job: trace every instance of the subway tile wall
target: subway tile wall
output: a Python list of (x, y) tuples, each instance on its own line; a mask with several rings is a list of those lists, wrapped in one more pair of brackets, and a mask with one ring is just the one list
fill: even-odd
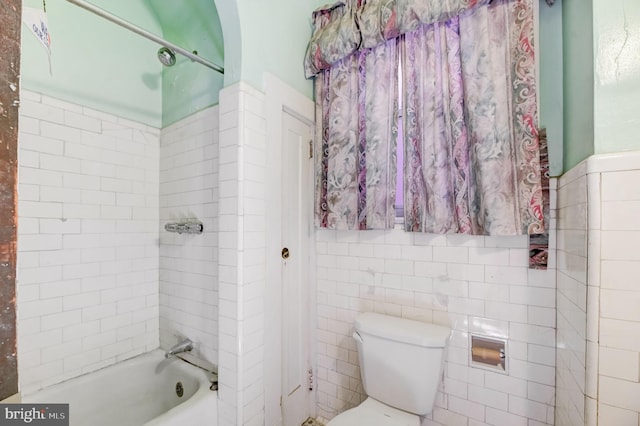
[(264, 94), (242, 82), (221, 90), (220, 94), (219, 217), (218, 245), (219, 249), (219, 408), (218, 421), (221, 426), (246, 425), (263, 425), (265, 417), (264, 404), (264, 297), (266, 261), (265, 256), (265, 198), (264, 178), (266, 170), (265, 157), (266, 142), (265, 99)]
[[(640, 424), (640, 328), (640, 253), (640, 183), (640, 152), (636, 151), (621, 158), (611, 158), (614, 167), (606, 167), (598, 173), (590, 174), (590, 201), (594, 198), (594, 220), (590, 220), (590, 246), (597, 245), (598, 249), (590, 251), (590, 256), (597, 257), (597, 262), (590, 261), (590, 268), (597, 268), (592, 275), (599, 277), (599, 281), (589, 283), (589, 293), (594, 295), (589, 304), (594, 316), (593, 325), (588, 320), (588, 327), (599, 345), (593, 343), (588, 346), (588, 359), (592, 360), (591, 364), (594, 394), (597, 390), (598, 400), (593, 399), (588, 411), (593, 419), (589, 424), (594, 424), (597, 410), (597, 424), (601, 426), (613, 425), (635, 426)], [(606, 163), (605, 157), (593, 159), (599, 163)]]
[[(387, 231), (341, 232), (318, 229), (316, 237), (318, 290), (317, 343), (317, 407), (319, 416), (330, 419), (339, 413), (360, 403), (365, 398), (360, 379), (357, 349), (351, 336), (355, 316), (362, 312), (373, 311), (452, 327), (452, 335), (447, 352), (444, 376), (433, 412), (423, 419), (422, 425), (553, 425), (555, 392), (555, 323), (556, 289), (554, 251), (551, 251), (549, 271), (528, 270), (528, 237), (497, 237), (415, 234), (397, 230)], [(469, 337), (471, 333), (507, 339), (508, 374), (470, 366)], [(551, 244), (555, 245), (555, 236), (552, 231)]]
[[(218, 284), (217, 280), (218, 242), (217, 226), (218, 204), (218, 171), (219, 109), (215, 106), (192, 115), (162, 130), (160, 138), (160, 175), (159, 179), (160, 229), (160, 321), (160, 346), (166, 350), (186, 337), (194, 341), (194, 354), (215, 364), (218, 362)], [(180, 234), (164, 231), (165, 223), (186, 220), (200, 221), (204, 226), (203, 234)]]
[(636, 281), (640, 271), (640, 256), (636, 253), (640, 242), (640, 192), (636, 183), (640, 177), (640, 150), (629, 153), (592, 156), (568, 172), (560, 179), (558, 191), (558, 307), (557, 392), (556, 425), (602, 425), (637, 426), (640, 422), (640, 404), (637, 397), (640, 387), (640, 317), (637, 310), (640, 302), (640, 287)]
[(158, 347), (158, 191), (159, 130), (142, 124), (25, 90), (21, 92), (19, 154), (18, 323), (19, 378), (23, 395), (41, 388), (108, 365)]
[(587, 264), (588, 253), (587, 186), (586, 162), (562, 176), (558, 182), (557, 277), (557, 357), (556, 384), (556, 425), (585, 425), (586, 365), (587, 330), (587, 283), (588, 279)]

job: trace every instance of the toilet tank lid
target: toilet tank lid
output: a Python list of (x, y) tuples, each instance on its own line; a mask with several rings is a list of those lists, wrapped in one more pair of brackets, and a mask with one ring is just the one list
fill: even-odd
[(357, 317), (355, 323), (355, 327), (358, 332), (405, 343), (428, 347), (444, 347), (450, 334), (450, 328), (428, 323), (369, 312), (365, 312)]

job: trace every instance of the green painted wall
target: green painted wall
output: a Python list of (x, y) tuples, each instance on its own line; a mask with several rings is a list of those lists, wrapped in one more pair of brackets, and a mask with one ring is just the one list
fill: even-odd
[[(307, 96), (312, 97), (312, 82), (303, 78), (302, 60), (311, 31), (311, 12), (326, 2), (319, 0), (293, 2), (289, 0), (190, 0), (187, 5), (171, 0), (93, 0), (94, 4), (190, 50), (197, 50), (201, 56), (225, 66), (225, 76), (179, 56), (177, 65), (170, 68), (162, 67), (156, 60), (157, 45), (61, 0), (49, 0), (48, 11), (53, 38), (53, 76), (48, 76), (46, 55), (33, 36), (26, 34), (23, 49), (23, 87), (120, 115), (156, 126), (167, 125), (218, 102), (218, 94), (221, 87), (243, 80), (261, 89), (263, 72), (271, 72)], [(588, 78), (579, 64), (585, 62), (584, 49), (574, 49), (588, 45), (582, 32), (584, 13), (576, 15), (574, 9), (583, 13), (582, 1), (565, 0), (565, 4), (557, 4), (551, 8), (542, 4), (540, 16), (540, 99), (540, 124), (549, 131), (551, 171), (554, 175), (562, 172), (562, 155), (563, 137), (570, 136), (585, 142), (584, 133), (592, 135), (593, 130), (585, 130), (584, 111), (589, 109), (580, 97), (593, 99), (583, 89)], [(571, 48), (566, 58), (565, 80), (570, 76), (566, 89), (570, 96), (566, 107), (569, 112), (568, 128), (563, 130), (562, 63), (563, 47)], [(580, 29), (579, 33), (563, 45), (559, 41), (564, 21), (561, 5), (570, 12), (565, 32)], [(565, 149), (569, 164), (587, 155), (583, 144), (572, 145)], [(41, 7), (40, 0), (25, 0), (25, 6)]]
[(224, 81), (224, 87), (229, 86), (240, 81), (241, 77), (242, 39), (241, 34), (242, 33), (240, 18), (238, 12), (237, 0), (214, 0), (224, 35), (225, 68)]
[(594, 0), (594, 15), (595, 103), (595, 153), (608, 153), (640, 149), (640, 0)]
[[(303, 64), (303, 58), (311, 33), (311, 14), (314, 9), (327, 3), (326, 0), (237, 0), (238, 13), (241, 25), (242, 41), (241, 61), (242, 65), (241, 78), (258, 88), (262, 88), (263, 71), (270, 72), (302, 93), (310, 97), (312, 96), (312, 81), (304, 79)], [(218, 0), (217, 4), (225, 1)]]
[(593, 35), (593, 19), (592, 0), (564, 0), (562, 4), (563, 10), (563, 36), (564, 110), (564, 171), (568, 170), (594, 153), (594, 104)]
[(539, 76), (540, 106), (540, 127), (545, 127), (547, 131), (549, 150), (549, 157), (550, 175), (555, 176), (561, 175), (563, 170), (563, 57), (562, 32), (562, 7), (561, 0), (557, 0), (553, 7), (549, 7), (544, 1), (540, 1), (539, 29), (539, 38), (540, 72)]
[[(33, 36), (23, 29), (22, 74), (23, 87), (158, 127), (170, 124), (218, 102), (218, 94), (225, 76), (180, 56), (176, 65), (170, 68), (164, 67), (156, 60), (158, 45), (62, 0), (48, 1), (47, 11), (52, 38), (52, 63), (53, 75), (49, 75), (46, 53)], [(96, 6), (189, 50), (196, 50), (200, 56), (218, 64), (224, 65), (224, 55), (222, 31), (214, 0), (190, 0), (188, 4), (171, 0), (90, 0)], [(41, 0), (25, 0), (25, 6), (42, 7)]]
[[(65, 100), (80, 103), (96, 109), (159, 127), (162, 120), (162, 66), (156, 59), (156, 44), (102, 19), (63, 0), (48, 0), (47, 11), (52, 42), (52, 74), (50, 76), (46, 52), (33, 35), (22, 26), (22, 87)], [(92, 3), (145, 29), (159, 35), (162, 31), (147, 4), (139, 1), (123, 0), (92, 0)], [(42, 0), (24, 0), (24, 7), (42, 7)]]
[[(302, 60), (311, 32), (311, 12), (327, 2), (323, 0), (313, 0), (293, 2), (289, 0), (272, 0), (268, 2), (257, 0), (238, 0), (237, 5), (242, 37), (240, 58), (236, 59), (242, 66), (240, 77), (235, 77), (249, 82), (257, 88), (262, 88), (262, 76), (265, 71), (271, 72), (305, 95), (312, 97), (312, 81), (305, 80), (303, 75)], [(563, 73), (562, 23), (562, 1), (558, 0), (553, 7), (549, 7), (541, 0), (540, 14), (540, 124), (547, 127), (550, 144), (550, 168), (553, 175), (562, 174), (563, 144)], [(231, 0), (215, 0), (218, 8), (230, 7)], [(227, 57), (227, 68), (233, 61), (229, 58), (231, 48), (225, 45)], [(222, 18), (223, 28), (225, 23)]]
[(563, 7), (564, 42), (564, 113), (564, 133), (565, 137), (564, 160), (564, 170), (568, 170), (589, 156), (595, 154), (620, 152), (640, 149), (640, 118), (638, 111), (640, 92), (640, 3), (636, 0), (564, 0)]
[[(161, 25), (166, 39), (190, 51), (197, 51), (198, 55), (216, 64), (224, 66), (224, 51), (222, 30), (216, 7), (213, 0), (190, 0), (186, 8), (184, 3), (173, 0), (147, 0)], [(219, 92), (223, 85), (224, 76), (216, 71), (178, 55), (176, 66), (163, 68), (162, 103), (163, 127), (175, 122), (205, 108), (218, 103)]]

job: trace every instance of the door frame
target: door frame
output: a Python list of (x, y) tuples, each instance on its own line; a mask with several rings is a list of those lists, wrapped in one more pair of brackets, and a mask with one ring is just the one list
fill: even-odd
[[(265, 73), (264, 78), (266, 109), (266, 126), (268, 146), (266, 148), (266, 170), (265, 179), (266, 187), (265, 214), (266, 224), (266, 281), (264, 300), (265, 324), (278, 325), (265, 327), (264, 344), (264, 381), (265, 425), (272, 426), (281, 425), (283, 420), (280, 403), (280, 398), (282, 391), (282, 322), (281, 313), (282, 293), (281, 289), (282, 273), (281, 269), (282, 227), (282, 160), (283, 116), (285, 112), (312, 127), (314, 126), (314, 104), (312, 100), (269, 73)], [(307, 278), (309, 283), (309, 350), (311, 367), (315, 378), (317, 369), (316, 360), (316, 319), (317, 301), (315, 233), (311, 231), (309, 241), (309, 269)], [(317, 393), (315, 385), (309, 400), (309, 411), (312, 418), (317, 415), (315, 400)]]
[[(298, 426), (304, 422), (311, 413), (311, 395), (308, 382), (308, 372), (311, 368), (310, 331), (311, 326), (309, 278), (312, 225), (312, 182), (313, 166), (310, 152), (313, 129), (306, 120), (299, 119), (296, 114), (285, 109), (283, 116), (283, 148), (281, 152), (283, 177), (282, 186), (282, 207), (290, 210), (282, 210), (282, 246), (291, 249), (290, 262), (280, 258), (282, 277), (281, 283), (282, 295), (281, 319), (282, 341), (282, 382), (283, 386), (281, 407), (284, 425)], [(290, 381), (295, 379), (296, 389), (290, 388), (294, 383)], [(292, 371), (294, 365), (300, 367)]]

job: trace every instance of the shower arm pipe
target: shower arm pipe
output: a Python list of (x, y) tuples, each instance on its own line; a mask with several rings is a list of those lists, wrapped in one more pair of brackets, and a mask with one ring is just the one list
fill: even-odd
[(195, 62), (197, 62), (222, 74), (224, 74), (224, 68), (201, 57), (154, 34), (138, 27), (125, 20), (114, 15), (83, 0), (66, 0), (70, 3), (82, 8), (118, 25), (163, 46), (169, 48)]

